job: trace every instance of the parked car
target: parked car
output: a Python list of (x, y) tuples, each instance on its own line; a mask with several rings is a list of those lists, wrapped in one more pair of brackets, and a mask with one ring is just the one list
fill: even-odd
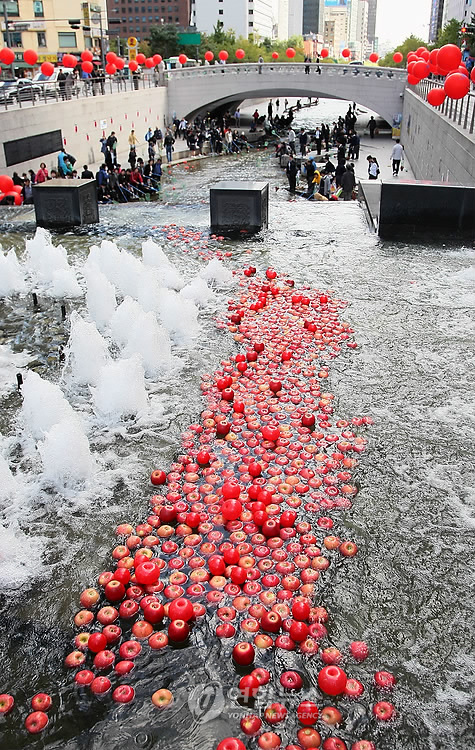
[(0, 103), (5, 104), (5, 103), (10, 104), (21, 101), (36, 101), (41, 94), (41, 88), (29, 79), (14, 79), (14, 80), (1, 81), (0, 92)]
[[(71, 69), (58, 67), (54, 71), (52, 75), (48, 76), (44, 75), (40, 70), (33, 78), (33, 83), (39, 86), (42, 96), (52, 97), (56, 97), (59, 90), (58, 76), (61, 71), (67, 74), (71, 72)], [(72, 95), (77, 94), (78, 82), (75, 78), (71, 91)]]

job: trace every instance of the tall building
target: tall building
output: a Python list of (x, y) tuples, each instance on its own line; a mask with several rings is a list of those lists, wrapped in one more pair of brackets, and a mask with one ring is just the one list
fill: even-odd
[(368, 0), (368, 21), (367, 36), (369, 44), (371, 51), (377, 51), (378, 47), (378, 43), (376, 35), (376, 30), (377, 8), (378, 0)]
[(276, 39), (278, 31), (279, 0), (192, 0), (191, 15), (191, 25), (196, 26), (197, 30), (210, 34), (219, 20), (223, 23), (224, 31), (233, 30), (237, 36), (248, 38), (249, 34), (255, 34), (262, 38)]
[(367, 57), (369, 48), (368, 39), (368, 0), (348, 0), (348, 46), (352, 53), (352, 58), (362, 62)]
[(134, 37), (140, 40), (148, 37), (152, 26), (171, 24), (186, 29), (190, 24), (191, 0), (107, 0), (108, 13), (110, 18), (118, 18), (122, 21), (119, 27), (121, 38)]
[(472, 13), (475, 12), (475, 2), (472, 0), (445, 0), (444, 5), (443, 12), (442, 27), (451, 20), (456, 19), (461, 22), (465, 23), (469, 23), (471, 20)]
[(281, 40), (287, 39), (293, 36), (302, 36), (303, 14), (303, 0), (278, 0), (278, 19), (277, 38)]
[(324, 30), (324, 8), (325, 4), (324, 0), (303, 0), (303, 26), (302, 31), (304, 35), (311, 34), (323, 34)]
[(444, 5), (444, 0), (432, 0), (431, 7), (431, 12), (429, 32), (429, 42), (435, 42), (439, 32), (443, 25)]
[(324, 17), (324, 39), (325, 45), (329, 52), (330, 57), (337, 58), (341, 56), (341, 52), (348, 44), (348, 21), (349, 15), (345, 6), (332, 6), (326, 5)]
[[(23, 50), (32, 49), (39, 53), (38, 62), (61, 62), (63, 55), (67, 53), (79, 53), (85, 49), (89, 49), (97, 55), (101, 54), (101, 39), (105, 50), (108, 48), (107, 35), (108, 22), (105, 0), (98, 0), (94, 3), (77, 0), (8, 0), (0, 5), (5, 5), (8, 19), (8, 32), (5, 26), (3, 15), (1, 20), (4, 44), (9, 43), (15, 54), (14, 68), (30, 67), (23, 62)], [(71, 25), (68, 20), (74, 20), (79, 23)]]

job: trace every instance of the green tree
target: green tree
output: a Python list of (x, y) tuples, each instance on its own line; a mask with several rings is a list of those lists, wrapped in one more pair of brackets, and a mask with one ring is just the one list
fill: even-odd
[(147, 40), (150, 45), (151, 54), (153, 55), (158, 53), (165, 59), (173, 56), (177, 56), (183, 50), (180, 50), (178, 40), (178, 30), (176, 26), (171, 24), (158, 26), (152, 26), (150, 29), (150, 38)]
[[(427, 47), (427, 43), (421, 39), (413, 35), (412, 35), (407, 38), (398, 46), (379, 60), (379, 65), (385, 67), (397, 67), (404, 68), (406, 64), (406, 59), (409, 52), (417, 50), (419, 47), (423, 46)], [(403, 56), (403, 62), (396, 64), (393, 59), (393, 56), (395, 52), (401, 52)]]
[(439, 32), (437, 36), (435, 47), (439, 48), (444, 45), (449, 44), (454, 44), (458, 46), (460, 45), (461, 39), (460, 31), (462, 23), (453, 17)]

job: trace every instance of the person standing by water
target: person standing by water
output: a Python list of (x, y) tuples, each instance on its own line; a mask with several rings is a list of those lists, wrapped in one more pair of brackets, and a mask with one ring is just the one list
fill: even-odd
[(258, 73), (261, 74), (262, 74), (262, 66), (264, 62), (262, 55), (260, 55), (258, 59)]
[(392, 163), (393, 176), (398, 176), (401, 167), (401, 163), (404, 157), (404, 147), (400, 144), (400, 140), (396, 138), (396, 142), (393, 147), (391, 155)]
[(375, 132), (377, 125), (375, 120), (373, 116), (371, 115), (368, 125), (371, 139), (374, 139), (375, 133)]
[(291, 193), (295, 193), (296, 187), (296, 182), (298, 167), (293, 154), (291, 153), (289, 157), (289, 160), (286, 166), (286, 172), (289, 184), (289, 190)]
[(305, 156), (307, 152), (307, 148), (308, 138), (307, 134), (304, 129), (305, 128), (301, 128), (299, 135), (300, 152), (302, 156)]
[(295, 145), (296, 137), (295, 132), (292, 127), (289, 129), (288, 136), (288, 145), (291, 152), (291, 153), (295, 154)]
[(175, 140), (172, 135), (170, 131), (171, 130), (168, 130), (164, 140), (165, 149), (168, 163), (172, 162), (172, 157), (173, 145), (175, 142)]

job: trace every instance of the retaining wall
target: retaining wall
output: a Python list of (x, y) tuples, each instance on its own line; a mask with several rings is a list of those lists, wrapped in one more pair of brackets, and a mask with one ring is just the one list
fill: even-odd
[(0, 150), (0, 172), (11, 175), (14, 170), (20, 174), (30, 168), (37, 170), (40, 163), (44, 161), (49, 169), (56, 168), (58, 151), (38, 158), (7, 167), (3, 146), (4, 142), (61, 129), (65, 149), (77, 158), (75, 166), (80, 173), (84, 164), (96, 165), (101, 161), (100, 138), (114, 130), (118, 139), (118, 152), (119, 160), (122, 165), (127, 164), (129, 134), (133, 128), (142, 145), (137, 147), (137, 156), (147, 157), (144, 136), (150, 126), (153, 130), (158, 125), (163, 131), (167, 109), (167, 89), (163, 87), (153, 87), (142, 90), (77, 98), (62, 102), (56, 102), (0, 112), (0, 128), (2, 143)]
[(420, 180), (442, 181), (458, 185), (475, 186), (475, 137), (453, 123), (416, 95), (411, 89), (406, 89), (404, 99), (404, 112), (401, 139), (415, 177)]

